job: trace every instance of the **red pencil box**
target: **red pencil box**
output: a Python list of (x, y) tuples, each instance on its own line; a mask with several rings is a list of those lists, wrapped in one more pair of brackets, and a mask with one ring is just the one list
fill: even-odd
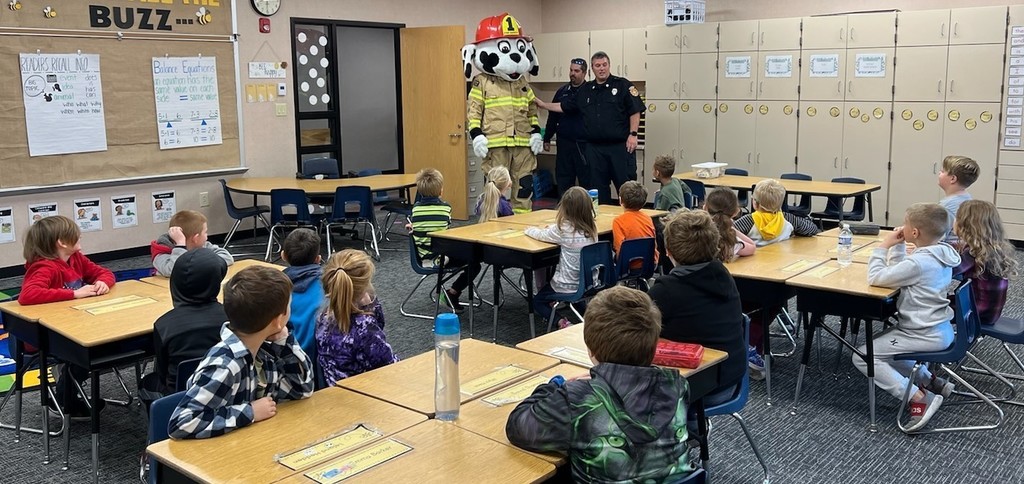
[(654, 361), (655, 365), (679, 368), (687, 368), (691, 369), (696, 368), (700, 365), (704, 350), (704, 346), (697, 344), (676, 342), (664, 339), (658, 339)]

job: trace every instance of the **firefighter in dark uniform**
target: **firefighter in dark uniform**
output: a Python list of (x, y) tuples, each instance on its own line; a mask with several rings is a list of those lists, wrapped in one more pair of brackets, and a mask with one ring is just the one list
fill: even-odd
[(611, 204), (611, 190), (608, 183), (614, 183), (616, 188), (627, 181), (636, 180), (636, 163), (637, 131), (639, 127), (640, 115), (645, 109), (637, 90), (629, 80), (609, 74), (610, 63), (607, 54), (599, 51), (592, 55), (590, 64), (596, 80), (585, 82), (580, 88), (575, 99), (570, 98), (558, 103), (548, 103), (537, 100), (537, 106), (553, 112), (582, 113), (588, 145), (584, 155), (591, 168), (591, 186), (598, 189), (600, 204)]
[[(590, 168), (584, 157), (586, 146), (582, 116), (578, 112), (563, 114), (549, 111), (543, 141), (544, 151), (549, 151), (551, 139), (557, 134), (558, 150), (556, 154), (556, 180), (560, 195), (576, 184), (590, 189)], [(585, 80), (587, 71), (587, 61), (581, 58), (575, 58), (570, 61), (569, 77), (570, 82), (560, 87), (554, 95), (552, 102), (559, 103), (568, 98), (574, 98)]]

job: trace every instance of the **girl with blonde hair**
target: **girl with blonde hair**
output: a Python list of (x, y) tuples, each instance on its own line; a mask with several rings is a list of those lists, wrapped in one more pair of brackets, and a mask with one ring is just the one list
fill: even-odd
[(962, 274), (972, 280), (972, 291), (980, 318), (981, 324), (993, 324), (1001, 315), (1007, 296), (1009, 279), (1017, 276), (1017, 262), (1014, 257), (1015, 249), (1007, 239), (999, 214), (994, 204), (981, 200), (967, 200), (960, 205), (953, 226), (953, 230), (959, 240), (959, 249), (962, 261), (960, 266), (954, 270), (954, 275)]
[(480, 223), (486, 222), (498, 217), (510, 216), (514, 214), (513, 207), (505, 195), (512, 187), (511, 177), (507, 168), (502, 166), (498, 166), (490, 169), (487, 174), (488, 181), (483, 188), (483, 192), (478, 198), (476, 209)]

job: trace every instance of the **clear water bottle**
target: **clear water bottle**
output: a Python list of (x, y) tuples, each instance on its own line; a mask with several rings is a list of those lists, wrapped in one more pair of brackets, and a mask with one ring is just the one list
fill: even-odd
[(593, 209), (596, 218), (598, 211), (598, 207), (599, 201), (598, 203), (599, 194), (597, 189), (588, 189), (588, 193), (592, 201)]
[(838, 264), (842, 267), (848, 267), (852, 262), (852, 248), (853, 236), (849, 224), (844, 223), (839, 234), (837, 248), (838, 258), (837, 256)]
[(436, 358), (435, 385), (435, 403), (436, 419), (444, 421), (453, 421), (458, 417), (460, 404), (459, 363), (460, 323), (456, 313), (442, 313), (436, 316), (434, 329)]

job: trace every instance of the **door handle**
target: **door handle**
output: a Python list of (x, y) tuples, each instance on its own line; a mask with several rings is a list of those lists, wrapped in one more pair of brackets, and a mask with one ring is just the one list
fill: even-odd
[(933, 174), (937, 174), (937, 163), (933, 163)]
[(552, 77), (557, 77), (557, 66), (552, 66)]
[(686, 92), (686, 85), (685, 81), (683, 81), (679, 84), (680, 86), (680, 92)]
[(954, 86), (955, 80), (951, 79), (949, 82), (949, 90), (950, 94), (953, 94), (954, 92)]
[(760, 32), (760, 38), (759, 45), (763, 45), (764, 43), (764, 32)]
[(751, 162), (751, 154), (749, 151), (747, 155), (747, 161), (749, 165)]
[(623, 69), (624, 71), (625, 76), (628, 78), (629, 74), (628, 73), (628, 65), (624, 65)]
[(749, 92), (752, 93), (754, 92), (754, 81), (750, 81), (750, 85)]
[(845, 158), (844, 159), (844, 169), (849, 169), (848, 162), (849, 162), (849, 158), (847, 157)]
[(834, 168), (838, 168), (838, 157), (834, 157)]
[(945, 37), (946, 29), (946, 23), (944, 22), (942, 22), (940, 26), (940, 37)]
[(680, 83), (678, 82), (674, 82), (673, 85), (673, 92), (678, 93), (680, 93)]
[(844, 28), (840, 28), (839, 31), (839, 39), (841, 40), (845, 40), (844, 37), (845, 30)]
[(688, 46), (688, 38), (687, 34), (682, 36), (681, 47), (686, 46)]
[(760, 165), (760, 153), (758, 152), (756, 156), (756, 164)]
[(941, 79), (937, 81), (937, 92), (941, 93), (942, 92), (943, 92), (942, 86), (942, 82), (943, 82)]
[(848, 92), (851, 93), (852, 93), (852, 80), (848, 81)]
[(678, 34), (674, 36), (674, 45), (677, 47), (683, 47), (681, 46), (686, 44), (682, 43), (679, 35)]
[(842, 82), (840, 79), (837, 84), (837, 93), (842, 93)]
[(953, 35), (954, 37), (958, 36), (958, 22), (954, 22), (953, 29)]
[(755, 33), (753, 32), (751, 32), (751, 39), (750, 41), (751, 45), (755, 45)]
[(854, 36), (855, 38), (855, 28), (851, 27), (849, 30), (849, 41), (855, 41)]
[(764, 81), (759, 81), (758, 93), (763, 93), (763, 85)]

